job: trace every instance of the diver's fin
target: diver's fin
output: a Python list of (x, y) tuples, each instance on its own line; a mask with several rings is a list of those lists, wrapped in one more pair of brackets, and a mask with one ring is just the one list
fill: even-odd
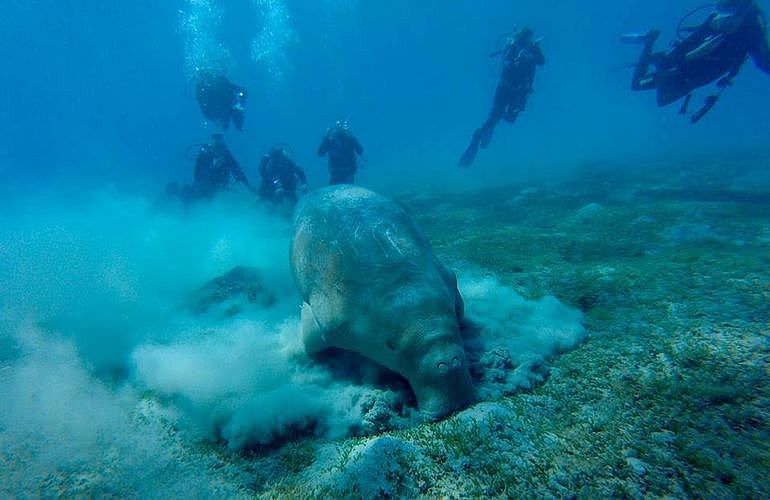
[(698, 123), (715, 105), (719, 98), (719, 94), (715, 95), (707, 96), (704, 106), (697, 112), (691, 117), (691, 123), (694, 124)]
[(680, 108), (679, 113), (683, 115), (687, 113), (689, 105), (690, 102), (692, 97), (692, 92), (685, 97), (685, 98)]
[(647, 33), (627, 33), (629, 34), (624, 34), (620, 36), (620, 40), (625, 43), (632, 44), (642, 44), (646, 42), (647, 37)]
[(632, 33), (624, 34), (620, 36), (620, 40), (625, 43), (632, 44), (641, 44), (654, 43), (660, 35), (660, 30), (651, 30), (645, 33)]
[(458, 165), (465, 168), (470, 167), (474, 161), (478, 151), (478, 147), (477, 143), (475, 143), (470, 145), (462, 155)]
[(479, 149), (479, 143), (480, 135), (478, 131), (473, 133), (473, 137), (470, 144), (461, 157), (458, 164), (461, 167), (470, 167), (474, 161)]

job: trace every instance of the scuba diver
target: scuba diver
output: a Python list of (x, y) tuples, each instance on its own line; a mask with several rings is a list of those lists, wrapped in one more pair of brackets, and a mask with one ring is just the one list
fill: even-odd
[(307, 192), (307, 180), (304, 171), (289, 156), (285, 149), (280, 147), (273, 147), (262, 159), (258, 168), (261, 179), (261, 184), (259, 195), (262, 199), (278, 204), (288, 201), (292, 206), (298, 201), (297, 190), (303, 193)]
[(336, 122), (335, 126), (329, 129), (323, 138), (318, 150), (318, 155), (322, 157), (328, 154), (328, 165), (330, 176), (329, 185), (342, 184), (353, 184), (357, 168), (357, 156), (363, 155), (363, 148), (351, 131), (347, 121), (342, 120)]
[(238, 86), (229, 81), (223, 74), (207, 70), (200, 70), (197, 75), (196, 90), (196, 96), (202, 112), (206, 119), (220, 124), (224, 130), (228, 129), (231, 119), (238, 131), (242, 130), (247, 96), (246, 89)]
[[(770, 73), (770, 50), (767, 39), (765, 18), (761, 8), (752, 0), (720, 0), (704, 22), (694, 27), (682, 27), (687, 18), (704, 8), (694, 10), (681, 20), (678, 30), (678, 39), (668, 52), (653, 52), (653, 47), (660, 34), (660, 30), (654, 30), (642, 35), (625, 35), (622, 39), (628, 42), (644, 42), (644, 47), (632, 78), (632, 91), (657, 90), (657, 104), (662, 107), (684, 98), (679, 114), (686, 114), (694, 90), (716, 81), (719, 89), (716, 94), (708, 96), (703, 106), (691, 116), (691, 122), (696, 123), (711, 110), (725, 89), (730, 86), (749, 55), (763, 72)], [(654, 66), (654, 71), (650, 72), (650, 66)]]
[(202, 145), (196, 159), (193, 185), (188, 188), (184, 197), (188, 200), (193, 199), (209, 198), (228, 187), (233, 180), (241, 183), (253, 192), (253, 188), (225, 143), (223, 133), (213, 133), (209, 144)]
[(476, 156), (479, 147), (486, 149), (490, 142), (495, 128), (502, 118), (512, 124), (524, 109), (529, 95), (533, 90), (533, 83), (537, 67), (545, 64), (545, 59), (539, 44), (539, 40), (533, 40), (533, 31), (528, 28), (521, 28), (513, 38), (509, 40), (505, 48), (492, 54), (491, 58), (501, 56), (503, 63), (502, 73), (496, 91), (492, 108), (487, 119), (482, 126), (474, 132), (470, 144), (460, 159), (459, 165), (465, 167), (471, 166)]

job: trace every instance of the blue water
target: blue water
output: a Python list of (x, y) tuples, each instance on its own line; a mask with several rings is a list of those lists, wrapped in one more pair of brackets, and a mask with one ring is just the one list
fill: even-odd
[[(660, 43), (668, 41), (681, 14), (700, 2), (562, 2), (546, 9), (536, 2), (452, 2), (270, 1), (233, 0), (221, 9), (221, 19), (183, 28), (182, 20), (195, 7), (184, 2), (125, 1), (116, 6), (90, 0), (71, 4), (9, 0), (0, 21), (0, 54), (4, 63), (0, 111), (0, 156), (4, 181), (24, 177), (57, 182), (140, 184), (145, 189), (173, 178), (189, 178), (190, 164), (184, 153), (190, 145), (205, 141), (208, 135), (194, 101), (188, 62), (196, 50), (185, 46), (192, 28), (225, 47), (230, 77), (251, 91), (246, 132), (227, 136), (233, 150), (253, 177), (259, 156), (273, 143), (289, 143), (315, 182), (324, 181), (324, 163), (313, 156), (319, 137), (334, 120), (347, 117), (366, 146), (369, 183), (394, 173), (421, 172), (428, 178), (450, 171), (474, 128), (485, 118), (496, 82), (499, 65), (487, 56), (514, 25), (531, 25), (542, 42), (548, 64), (536, 76), (536, 91), (518, 125), (500, 127), (492, 149), (480, 158), (476, 175), (497, 179), (489, 172), (522, 173), (572, 165), (588, 160), (657, 156), (698, 151), (762, 148), (766, 141), (765, 117), (770, 109), (766, 78), (748, 63), (736, 83), (705, 122), (693, 128), (672, 109), (656, 109), (653, 95), (628, 92), (631, 69), (615, 69), (636, 60), (638, 47), (619, 44), (618, 34), (657, 26), (665, 31)], [(266, 28), (269, 32), (267, 57), (255, 62), (251, 45)]]
[[(340, 381), (328, 370), (305, 364), (298, 335), (298, 296), (288, 268), (289, 221), (260, 207), (242, 190), (185, 211), (161, 202), (166, 183), (192, 181), (192, 152), (218, 128), (203, 119), (194, 96), (195, 67), (218, 65), (250, 92), (244, 131), (228, 130), (226, 141), (254, 184), (260, 158), (272, 145), (285, 144), (307, 173), (311, 189), (324, 185), (328, 177), (326, 161), (315, 154), (321, 137), (336, 120), (347, 119), (366, 150), (357, 180), (362, 185), (394, 196), (406, 192), (443, 197), (447, 189), (474, 189), (562, 177), (588, 163), (631, 168), (661, 162), (768, 152), (769, 78), (749, 61), (711, 113), (695, 127), (677, 113), (677, 105), (658, 109), (653, 94), (630, 92), (630, 75), (640, 47), (619, 43), (619, 34), (661, 27), (661, 46), (672, 39), (681, 14), (701, 4), (700, 0), (515, 2), (500, 0), (235, 0), (103, 1), (5, 0), (0, 10), (0, 330), (0, 488), (0, 496), (57, 495), (177, 496), (191, 492), (225, 498), (249, 489), (249, 471), (227, 462), (244, 446), (274, 446), (299, 436), (338, 440), (364, 425), (360, 401), (381, 398), (405, 409), (393, 427), (404, 428), (416, 422), (414, 405), (386, 388)], [(500, 344), (520, 353), (522, 369), (506, 375), (506, 387), (485, 388), (492, 398), (541, 383), (540, 361), (579, 345), (585, 335), (582, 313), (552, 297), (528, 301), (506, 281), (474, 269), (460, 269), (460, 288), (472, 309), (488, 314)], [(456, 165), (472, 133), (486, 118), (500, 71), (500, 61), (490, 57), (516, 26), (530, 26), (541, 41), (547, 64), (539, 69), (527, 108), (515, 124), (500, 123), (489, 149), (481, 152), (471, 170)], [(239, 265), (257, 268), (273, 298), (270, 309), (233, 310), (231, 303), (198, 316), (183, 305), (201, 285)], [(507, 328), (511, 317), (520, 318), (513, 335)], [(710, 92), (699, 92), (693, 107)]]

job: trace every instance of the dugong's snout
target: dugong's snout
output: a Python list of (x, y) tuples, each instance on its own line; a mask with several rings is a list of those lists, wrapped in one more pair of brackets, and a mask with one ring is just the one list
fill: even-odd
[(461, 409), (472, 403), (475, 398), (475, 394), (464, 350), (459, 346), (452, 344), (433, 346), (429, 353), (422, 360), (415, 380), (410, 382), (417, 398), (420, 409), (430, 418), (439, 418)]

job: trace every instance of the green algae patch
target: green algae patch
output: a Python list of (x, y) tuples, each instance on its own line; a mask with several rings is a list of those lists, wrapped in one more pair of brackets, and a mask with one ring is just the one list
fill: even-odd
[[(555, 360), (548, 379), (530, 392), (476, 405), (444, 420), (385, 434), (409, 449), (408, 458), (381, 493), (415, 497), (647, 497), (767, 497), (770, 493), (770, 337), (770, 243), (765, 198), (770, 186), (736, 189), (737, 180), (751, 174), (739, 165), (733, 172), (716, 163), (676, 165), (681, 174), (670, 179), (671, 164), (651, 165), (647, 171), (607, 175), (587, 170), (564, 184), (538, 187), (516, 186), (437, 199), (424, 196), (401, 199), (425, 229), (438, 254), (457, 268), (482, 268), (529, 300), (551, 295), (583, 311), (589, 341)], [(295, 482), (283, 494), (361, 496), (361, 491)], [(334, 465), (343, 472), (356, 457), (349, 451)], [(330, 444), (344, 450), (362, 446), (359, 439)]]
[[(655, 497), (770, 498), (770, 226), (766, 201), (770, 186), (748, 183), (752, 173), (741, 164), (732, 170), (716, 163), (651, 165), (644, 169), (586, 168), (573, 178), (555, 185), (515, 186), (464, 194), (405, 196), (399, 200), (418, 219), (440, 258), (460, 271), (482, 270), (529, 301), (551, 295), (582, 311), (588, 341), (555, 359), (545, 380), (526, 391), (480, 403), (438, 422), (418, 422), (410, 428), (338, 440), (303, 439), (244, 457), (211, 444), (195, 452), (216, 457), (210, 467), (238, 483), (245, 495), (266, 498), (387, 498), (398, 497), (451, 498), (486, 497), (543, 498)], [(82, 492), (83, 477), (61, 478), (70, 493)]]

